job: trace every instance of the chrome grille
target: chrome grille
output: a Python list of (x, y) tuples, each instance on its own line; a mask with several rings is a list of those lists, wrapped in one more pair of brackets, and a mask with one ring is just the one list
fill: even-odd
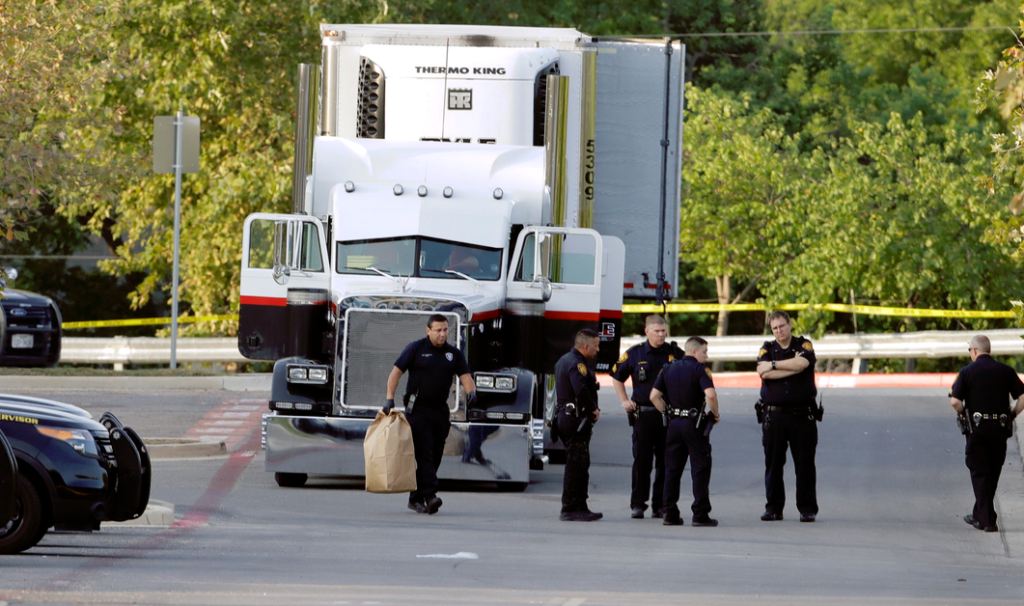
[[(344, 409), (381, 408), (385, 396), (387, 379), (398, 357), (407, 345), (426, 336), (426, 320), (433, 312), (366, 309), (348, 309), (346, 313), (345, 329), (343, 337), (341, 368), (340, 401)], [(449, 320), (449, 343), (457, 347), (460, 330), (458, 316), (453, 313), (443, 313)], [(401, 397), (405, 392), (408, 374), (403, 374), (396, 395), (396, 404), (401, 405)], [(449, 407), (455, 400), (449, 396)]]
[(97, 445), (101, 458), (111, 464), (116, 466), (116, 458), (113, 451), (112, 442), (108, 435), (97, 435), (97, 433), (93, 433), (94, 439)]

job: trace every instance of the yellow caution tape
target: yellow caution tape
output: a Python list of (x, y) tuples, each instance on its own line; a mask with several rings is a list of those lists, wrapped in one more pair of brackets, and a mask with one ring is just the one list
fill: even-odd
[[(972, 318), (1014, 318), (1013, 311), (977, 311), (905, 308), (897, 307), (880, 307), (860, 305), (830, 304), (785, 304), (773, 308), (789, 311), (798, 311), (810, 309), (869, 315), (907, 317)], [(623, 313), (716, 313), (720, 311), (766, 311), (765, 306), (760, 304), (667, 304), (664, 308), (650, 304), (629, 304), (623, 306)]]
[[(66, 322), (62, 324), (62, 328), (70, 330), (73, 329), (115, 327), (134, 326), (161, 325), (170, 325), (173, 319), (169, 318), (149, 318), (116, 320), (100, 321)], [(179, 317), (178, 323), (188, 323), (214, 321), (231, 321), (238, 320), (238, 315), (214, 315), (208, 316)]]
[[(772, 308), (790, 311), (800, 311), (810, 309), (869, 315), (906, 317), (973, 318), (1015, 318), (1013, 311), (980, 311), (925, 309), (836, 304), (785, 304)], [(717, 313), (721, 311), (740, 312), (765, 311), (765, 305), (755, 303), (737, 304), (689, 304), (671, 303), (662, 307), (651, 304), (623, 304), (623, 313)], [(156, 325), (171, 325), (171, 318), (144, 318), (137, 319), (78, 322), (65, 322), (63, 328), (69, 330), (75, 329)], [(210, 315), (212, 316), (182, 317), (177, 322), (186, 323), (217, 321), (238, 321), (238, 315)]]

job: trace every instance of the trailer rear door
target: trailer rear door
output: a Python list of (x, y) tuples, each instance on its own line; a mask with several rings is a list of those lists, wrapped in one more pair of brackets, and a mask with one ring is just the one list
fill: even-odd
[[(599, 41), (598, 46), (596, 94), (594, 228), (601, 233), (616, 236), (622, 240), (626, 248), (624, 291), (626, 298), (655, 298), (659, 259), (663, 265), (670, 299), (678, 289), (678, 266), (680, 206), (685, 47), (677, 42), (671, 45), (671, 55), (666, 55), (664, 42)], [(666, 116), (668, 126), (666, 171), (662, 179), (662, 141), (665, 137)], [(662, 184), (665, 188), (665, 204), (661, 194)]]

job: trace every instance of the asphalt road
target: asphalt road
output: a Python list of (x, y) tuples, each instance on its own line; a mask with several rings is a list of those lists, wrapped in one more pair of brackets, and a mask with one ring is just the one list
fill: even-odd
[[(624, 604), (1020, 604), (1024, 598), (1024, 480), (1016, 440), (1011, 440), (999, 496), (1001, 533), (979, 533), (961, 520), (973, 502), (959, 434), (942, 389), (827, 389), (818, 455), (819, 520), (814, 525), (797, 522), (791, 465), (787, 467), (790, 499), (784, 522), (763, 523), (763, 456), (752, 408), (756, 390), (724, 389), (720, 394), (724, 421), (713, 431), (712, 515), (722, 523), (715, 528), (664, 527), (659, 520), (629, 519), (629, 429), (610, 388), (601, 391), (605, 414), (597, 425), (592, 450), (591, 508), (605, 513), (605, 520), (588, 524), (558, 522), (562, 465), (536, 473), (526, 493), (497, 493), (491, 486), (442, 485), (444, 505), (437, 516), (422, 516), (405, 509), (405, 495), (370, 495), (355, 481), (316, 477), (303, 489), (279, 489), (264, 468), (255, 430), (226, 457), (156, 462), (152, 497), (174, 503), (179, 521), (171, 528), (107, 526), (99, 533), (52, 533), (28, 553), (0, 558), (0, 606), (25, 603), (76, 604)], [(181, 437), (215, 413), (267, 395), (185, 391), (144, 393), (33, 391), (27, 393), (83, 405), (96, 413), (111, 410), (145, 437)]]

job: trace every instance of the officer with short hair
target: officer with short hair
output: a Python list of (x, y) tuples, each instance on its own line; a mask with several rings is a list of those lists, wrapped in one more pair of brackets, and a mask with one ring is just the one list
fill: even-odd
[(600, 411), (598, 404), (598, 384), (591, 365), (599, 350), (599, 334), (589, 329), (582, 329), (576, 334), (573, 349), (559, 359), (555, 366), (557, 403), (555, 413), (554, 433), (566, 444), (566, 460), (563, 484), (562, 505), (560, 520), (589, 522), (601, 519), (604, 515), (589, 510), (587, 503), (590, 459), (589, 446), (592, 435), (592, 425), (599, 419)]
[[(1012, 434), (1014, 418), (1024, 409), (1024, 384), (1012, 368), (991, 358), (991, 342), (985, 335), (976, 335), (968, 345), (972, 362), (960, 371), (949, 393), (951, 405), (958, 414), (967, 416), (971, 430), (966, 437), (965, 462), (970, 472), (975, 499), (972, 513), (964, 516), (964, 521), (978, 529), (990, 532), (998, 532), (994, 499), (1001, 471), (1006, 455), (1006, 441)], [(1016, 403), (1012, 410), (1008, 407), (1009, 399), (1015, 399)]]
[[(647, 499), (651, 497), (652, 517), (661, 518), (665, 475), (665, 450), (666, 430), (662, 416), (651, 401), (650, 392), (663, 367), (677, 359), (685, 357), (683, 351), (674, 343), (666, 344), (667, 323), (660, 315), (649, 315), (645, 322), (646, 341), (629, 348), (612, 368), (612, 383), (623, 407), (627, 412), (633, 429), (632, 438), (633, 461), (630, 506), (632, 519), (642, 519), (647, 508)], [(632, 383), (632, 395), (627, 396), (624, 382), (629, 378)], [(655, 472), (652, 495), (651, 477), (652, 464)]]
[(412, 433), (415, 451), (417, 490), (410, 493), (408, 507), (420, 513), (435, 514), (443, 503), (437, 495), (437, 471), (441, 463), (445, 442), (450, 430), (450, 412), (447, 402), (452, 386), (453, 377), (458, 376), (466, 394), (470, 407), (476, 398), (475, 385), (465, 358), (461, 351), (447, 342), (449, 331), (448, 319), (443, 315), (435, 313), (428, 318), (426, 337), (408, 344), (396, 361), (387, 381), (386, 402), (382, 410), (387, 414), (394, 406), (394, 398), (402, 373), (410, 371), (405, 396), (406, 414)]
[(816, 358), (811, 341), (799, 336), (793, 336), (790, 318), (784, 311), (776, 310), (769, 317), (769, 324), (776, 340), (763, 343), (758, 356), (757, 371), (762, 379), (761, 401), (764, 408), (762, 429), (765, 464), (766, 505), (761, 521), (782, 521), (785, 502), (784, 468), (788, 446), (792, 454), (796, 478), (796, 500), (801, 522), (814, 522), (817, 512), (815, 455), (818, 435), (816, 423), (819, 414), (815, 399), (817, 393), (814, 376)]
[(693, 526), (718, 526), (718, 521), (710, 517), (709, 485), (712, 463), (708, 424), (719, 422), (718, 400), (711, 372), (704, 364), (707, 360), (707, 341), (699, 337), (691, 337), (684, 345), (685, 357), (665, 367), (652, 388), (650, 398), (656, 408), (669, 416), (665, 454), (667, 468), (664, 490), (664, 525), (683, 525), (677, 504), (680, 493), (681, 476), (689, 458), (694, 499), (691, 506)]

